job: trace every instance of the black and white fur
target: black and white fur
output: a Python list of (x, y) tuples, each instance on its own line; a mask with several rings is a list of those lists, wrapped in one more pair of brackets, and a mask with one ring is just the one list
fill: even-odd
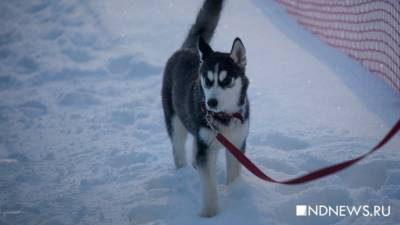
[[(216, 178), (216, 162), (218, 150), (223, 147), (216, 139), (206, 120), (206, 112), (221, 113), (226, 116), (238, 112), (243, 116), (243, 121), (235, 118), (225, 119), (214, 116), (213, 125), (245, 153), (246, 139), (249, 128), (249, 102), (246, 94), (249, 81), (245, 74), (246, 59), (245, 48), (240, 39), (236, 38), (229, 53), (214, 52), (208, 44), (212, 37), (218, 22), (223, 4), (223, 0), (205, 0), (191, 29), (181, 48), (170, 57), (165, 68), (162, 89), (162, 100), (167, 130), (171, 141), (176, 168), (181, 168), (187, 164), (185, 149), (186, 138), (188, 133), (194, 136), (193, 151), (193, 165), (198, 171), (201, 179), (203, 195), (203, 205), (202, 216), (209, 217), (216, 215), (218, 208), (218, 202)], [(232, 182), (240, 173), (240, 165), (230, 153), (226, 152), (226, 185)], [(206, 110), (202, 109), (202, 104), (205, 105)]]

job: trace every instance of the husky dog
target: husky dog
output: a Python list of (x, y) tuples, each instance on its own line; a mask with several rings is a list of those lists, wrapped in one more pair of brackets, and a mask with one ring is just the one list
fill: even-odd
[[(230, 53), (215, 52), (208, 44), (212, 37), (218, 22), (223, 4), (223, 0), (205, 0), (197, 16), (196, 21), (192, 26), (181, 48), (170, 57), (165, 67), (162, 88), (162, 100), (166, 126), (171, 141), (176, 168), (181, 168), (187, 164), (186, 160), (185, 145), (187, 134), (190, 133), (193, 137), (193, 159), (192, 164), (198, 171), (201, 179), (203, 195), (203, 209), (201, 215), (207, 217), (211, 217), (217, 214), (218, 208), (218, 201), (216, 179), (216, 162), (218, 150), (223, 147), (215, 138), (214, 128), (222, 133), (244, 153), (249, 127), (249, 102), (246, 94), (249, 82), (245, 74), (246, 58), (244, 45), (239, 38), (235, 39)], [(230, 153), (226, 151), (226, 184), (231, 183), (240, 173), (240, 164)]]

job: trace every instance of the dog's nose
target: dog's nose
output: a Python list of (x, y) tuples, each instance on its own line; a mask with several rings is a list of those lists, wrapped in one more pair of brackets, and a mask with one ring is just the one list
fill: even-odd
[(217, 99), (213, 98), (211, 100), (210, 98), (207, 102), (207, 105), (211, 108), (215, 108), (218, 104), (218, 103)]

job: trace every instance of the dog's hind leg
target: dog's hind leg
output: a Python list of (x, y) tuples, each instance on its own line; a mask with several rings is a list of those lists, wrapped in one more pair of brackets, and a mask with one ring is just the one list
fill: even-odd
[(176, 168), (178, 169), (183, 167), (186, 166), (187, 162), (186, 156), (185, 145), (187, 137), (188, 132), (184, 126), (179, 118), (175, 115), (172, 117), (171, 124), (171, 132), (170, 136), (172, 144), (173, 150), (173, 154)]

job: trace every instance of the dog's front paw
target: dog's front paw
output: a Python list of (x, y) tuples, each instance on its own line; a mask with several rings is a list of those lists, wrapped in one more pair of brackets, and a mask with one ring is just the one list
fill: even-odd
[(203, 208), (203, 209), (200, 215), (203, 217), (208, 217), (206, 218), (214, 217), (218, 212), (218, 208), (216, 207), (206, 207), (208, 208)]
[(191, 162), (193, 168), (197, 170), (197, 164), (195, 160), (192, 160), (192, 164)]
[(235, 179), (234, 177), (230, 177), (226, 176), (225, 181), (225, 185), (228, 185), (232, 183)]
[(176, 169), (178, 170), (182, 168), (186, 167), (186, 163), (176, 163), (175, 166)]

